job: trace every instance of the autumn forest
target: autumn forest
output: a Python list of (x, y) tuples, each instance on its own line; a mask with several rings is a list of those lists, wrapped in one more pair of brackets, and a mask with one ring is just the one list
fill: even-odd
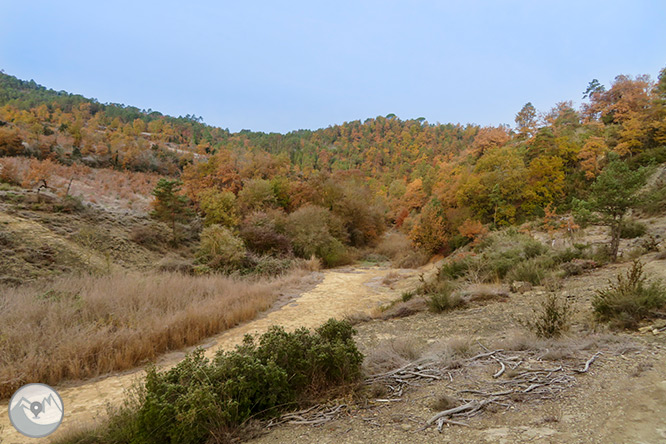
[(108, 177), (104, 186), (127, 196), (130, 202), (127, 211), (148, 212), (171, 229), (172, 242), (195, 238), (200, 242), (195, 254), (198, 272), (224, 271), (231, 272), (255, 267), (268, 257), (272, 268), (285, 258), (319, 258), (327, 267), (351, 262), (363, 248), (374, 246), (388, 229), (404, 233), (421, 255), (447, 254), (473, 240), (481, 231), (524, 222), (532, 218), (565, 213), (587, 197), (596, 179), (611, 161), (623, 162), (630, 170), (666, 160), (666, 68), (655, 82), (648, 76), (620, 75), (607, 87), (593, 79), (583, 93), (584, 102), (577, 110), (569, 100), (557, 103), (549, 110), (538, 110), (529, 102), (515, 114), (515, 124), (494, 127), (431, 123), (422, 118), (402, 120), (391, 114), (315, 130), (299, 130), (285, 134), (242, 131), (236, 133), (204, 124), (199, 116), (172, 117), (119, 104), (106, 104), (62, 91), (57, 91), (1, 73), (0, 78), (0, 181), (30, 189), (43, 188), (71, 200), (93, 199), (69, 191), (79, 181)]

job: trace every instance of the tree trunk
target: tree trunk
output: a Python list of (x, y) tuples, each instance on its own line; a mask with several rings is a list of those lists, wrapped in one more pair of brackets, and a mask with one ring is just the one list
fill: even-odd
[(620, 219), (615, 220), (613, 225), (611, 227), (611, 234), (612, 238), (611, 239), (610, 251), (611, 261), (616, 263), (617, 259), (619, 247), (621, 231), (622, 227), (622, 217), (618, 218)]

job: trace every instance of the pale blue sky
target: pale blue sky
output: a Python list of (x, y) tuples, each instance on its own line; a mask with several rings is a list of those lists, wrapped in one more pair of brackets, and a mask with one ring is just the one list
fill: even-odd
[(430, 122), (478, 123), (483, 125), (512, 124), (515, 113), (529, 100), (541, 111), (547, 111), (559, 100), (573, 100), (577, 105), (588, 82), (596, 77), (607, 86), (617, 74), (649, 74), (654, 78), (666, 64), (666, 1), (659, 1), (378, 1), (137, 1), (0, 1), (0, 69), (23, 79), (32, 79), (48, 87), (94, 97), (103, 102), (119, 102), (174, 115), (201, 114), (207, 123), (236, 131), (246, 129), (284, 132), (301, 128), (315, 129), (338, 123), (394, 113), (403, 119), (424, 117)]

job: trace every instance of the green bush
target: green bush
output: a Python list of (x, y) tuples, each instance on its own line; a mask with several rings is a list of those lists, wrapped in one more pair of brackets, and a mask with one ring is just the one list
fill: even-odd
[(349, 323), (336, 321), (331, 319), (314, 332), (302, 328), (290, 334), (280, 327), (273, 327), (258, 339), (246, 336), (242, 345), (229, 352), (219, 352), (212, 362), (203, 356), (203, 350), (197, 350), (173, 368), (165, 371), (150, 368), (146, 376), (144, 400), (138, 408), (132, 426), (135, 432), (132, 442), (151, 443), (205, 443), (211, 437), (238, 427), (251, 418), (268, 418), (311, 398), (320, 396), (327, 391), (358, 381), (361, 375), (362, 354), (358, 350), (352, 338), (354, 331)]
[(433, 312), (438, 313), (455, 309), (464, 305), (464, 300), (458, 295), (454, 293), (455, 288), (453, 284), (447, 281), (441, 281), (436, 284), (426, 288), (426, 298), (429, 309)]
[(556, 338), (561, 336), (568, 328), (570, 324), (571, 310), (570, 304), (566, 299), (562, 300), (554, 293), (550, 293), (541, 301), (538, 307), (534, 309), (533, 316), (525, 320), (519, 320), (520, 323), (541, 338)]
[(528, 282), (534, 285), (541, 285), (544, 279), (547, 275), (546, 269), (550, 261), (546, 257), (540, 260), (536, 258), (516, 263), (511, 270), (507, 274), (507, 280), (511, 282), (515, 281)]
[(325, 266), (331, 267), (350, 263), (352, 259), (342, 242), (347, 235), (339, 218), (331, 213), (328, 209), (317, 206), (309, 205), (300, 208), (288, 216), (287, 232), (291, 240), (295, 254), (300, 257), (308, 259), (314, 255), (322, 260)]
[(647, 230), (646, 225), (640, 222), (633, 220), (627, 220), (622, 223), (620, 230), (620, 237), (623, 239), (631, 239), (640, 237), (646, 234)]
[(468, 272), (470, 265), (470, 260), (464, 259), (457, 260), (452, 260), (445, 263), (441, 266), (438, 272), (438, 279), (450, 279), (454, 280), (464, 276)]
[(554, 262), (558, 264), (566, 263), (570, 262), (575, 259), (582, 259), (585, 255), (583, 250), (589, 247), (586, 245), (575, 245), (573, 249), (572, 248), (568, 248), (564, 250), (560, 250), (553, 253), (551, 257)]
[(538, 241), (533, 239), (525, 240), (522, 247), (524, 256), (527, 259), (531, 259), (546, 253), (549, 250), (547, 246)]
[(238, 224), (238, 216), (236, 212), (236, 196), (231, 191), (220, 191), (216, 189), (206, 189), (198, 194), (197, 198), (199, 202), (199, 206), (204, 215), (204, 221), (205, 225), (211, 225), (216, 224), (228, 227), (232, 227)]
[(615, 282), (610, 282), (607, 288), (597, 291), (592, 303), (595, 314), (598, 320), (605, 322), (609, 322), (615, 326), (623, 328), (636, 328), (640, 320), (655, 315), (657, 311), (666, 308), (666, 290), (660, 281), (649, 282), (644, 274), (642, 263), (637, 260), (632, 263), (632, 268), (627, 271), (626, 275), (618, 274)]

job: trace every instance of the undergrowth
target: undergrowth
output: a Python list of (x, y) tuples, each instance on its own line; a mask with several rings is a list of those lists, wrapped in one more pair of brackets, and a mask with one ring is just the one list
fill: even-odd
[(257, 339), (248, 335), (234, 351), (220, 352), (211, 360), (205, 357), (202, 350), (197, 350), (172, 369), (160, 371), (153, 367), (148, 369), (145, 383), (137, 393), (135, 400), (113, 414), (106, 426), (78, 433), (62, 440), (58, 444), (109, 443), (142, 443), (146, 444), (177, 443), (192, 444), (229, 442), (231, 437), (240, 437), (246, 425), (252, 420), (268, 419), (288, 410), (332, 394), (339, 394), (355, 384), (361, 377), (362, 356), (352, 338), (354, 331), (349, 323), (332, 319), (313, 332), (302, 328), (290, 334), (276, 325)]
[(609, 281), (609, 287), (598, 291), (592, 302), (595, 315), (599, 321), (607, 322), (616, 327), (632, 329), (637, 327), (640, 320), (654, 316), (658, 311), (666, 308), (666, 290), (660, 281), (649, 281), (643, 270), (643, 264), (636, 259), (626, 274), (617, 274), (615, 282)]
[(533, 310), (532, 316), (528, 318), (518, 320), (519, 323), (540, 338), (557, 338), (567, 331), (570, 325), (572, 309), (570, 303), (565, 299), (560, 298), (554, 293), (548, 293)]

